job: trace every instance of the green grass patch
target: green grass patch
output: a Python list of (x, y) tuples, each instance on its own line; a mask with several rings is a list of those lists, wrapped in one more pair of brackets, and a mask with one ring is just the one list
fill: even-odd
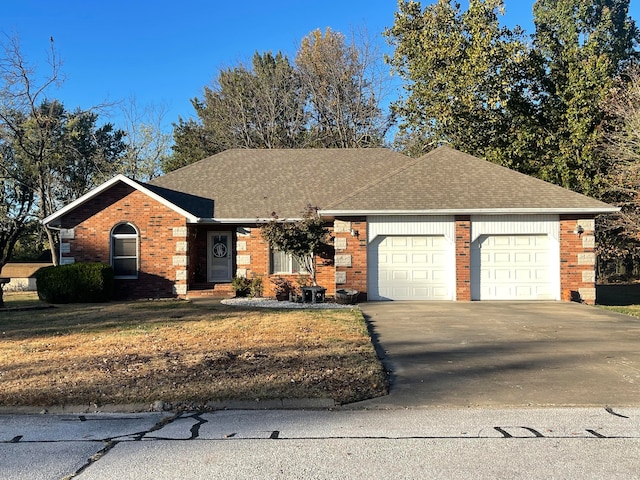
[(604, 309), (632, 316), (640, 318), (640, 305), (615, 306), (605, 306), (601, 305), (600, 307)]

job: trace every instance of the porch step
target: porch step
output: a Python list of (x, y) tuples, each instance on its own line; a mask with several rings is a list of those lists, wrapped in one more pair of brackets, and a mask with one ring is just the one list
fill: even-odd
[(213, 297), (226, 298), (233, 297), (235, 293), (230, 283), (228, 284), (198, 284), (189, 286), (186, 297), (191, 298)]

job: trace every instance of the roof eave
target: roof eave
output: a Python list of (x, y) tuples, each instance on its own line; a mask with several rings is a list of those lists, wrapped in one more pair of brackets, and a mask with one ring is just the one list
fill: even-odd
[(498, 215), (529, 214), (594, 214), (615, 213), (620, 211), (620, 207), (608, 206), (603, 207), (573, 208), (500, 208), (458, 209), (439, 209), (417, 210), (341, 210), (335, 209), (319, 210), (319, 214), (323, 216), (365, 216), (388, 215), (455, 215)]
[[(202, 224), (233, 224), (237, 225), (260, 224), (270, 223), (274, 219), (271, 217), (267, 218), (265, 217), (263, 218), (198, 218), (194, 221), (190, 221), (187, 223)], [(290, 222), (302, 220), (302, 218), (284, 218), (279, 220)]]
[(121, 174), (119, 174), (111, 179), (96, 187), (61, 209), (41, 220), (42, 225), (48, 226), (58, 219), (77, 208), (96, 196), (110, 188), (118, 182), (122, 182), (143, 193), (176, 212), (185, 217), (189, 223), (196, 223), (198, 218), (145, 187), (141, 184)]

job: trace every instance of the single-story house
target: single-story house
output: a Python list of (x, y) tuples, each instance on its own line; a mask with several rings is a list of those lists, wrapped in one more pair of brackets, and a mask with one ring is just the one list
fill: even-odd
[(20, 263), (7, 263), (0, 270), (0, 278), (9, 278), (10, 280), (3, 288), (4, 292), (37, 291), (36, 274), (39, 269), (44, 267), (51, 266), (51, 263), (28, 263), (30, 262)]
[(47, 227), (61, 230), (61, 263), (96, 261), (111, 263), (115, 270), (119, 297), (190, 297), (198, 295), (232, 295), (231, 282), (234, 276), (262, 277), (266, 295), (273, 292), (269, 277), (296, 275), (297, 263), (281, 252), (273, 252), (261, 236), (259, 227), (276, 213), (280, 219), (299, 219), (307, 205), (316, 206), (330, 229), (332, 248), (318, 259), (318, 282), (330, 295), (339, 289), (357, 290), (368, 300), (579, 300), (589, 303), (595, 302), (595, 216), (617, 211), (616, 207), (443, 146), (415, 160), (385, 148), (359, 149), (231, 149), (142, 184), (119, 174), (43, 220)]

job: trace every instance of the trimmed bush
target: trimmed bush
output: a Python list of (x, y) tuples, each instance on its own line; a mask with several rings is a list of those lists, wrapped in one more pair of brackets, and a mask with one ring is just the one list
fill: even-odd
[(49, 303), (86, 303), (105, 302), (111, 300), (113, 291), (114, 277), (113, 269), (110, 265), (99, 263), (78, 263), (74, 264), (41, 268), (36, 274), (37, 288), (39, 298)]

